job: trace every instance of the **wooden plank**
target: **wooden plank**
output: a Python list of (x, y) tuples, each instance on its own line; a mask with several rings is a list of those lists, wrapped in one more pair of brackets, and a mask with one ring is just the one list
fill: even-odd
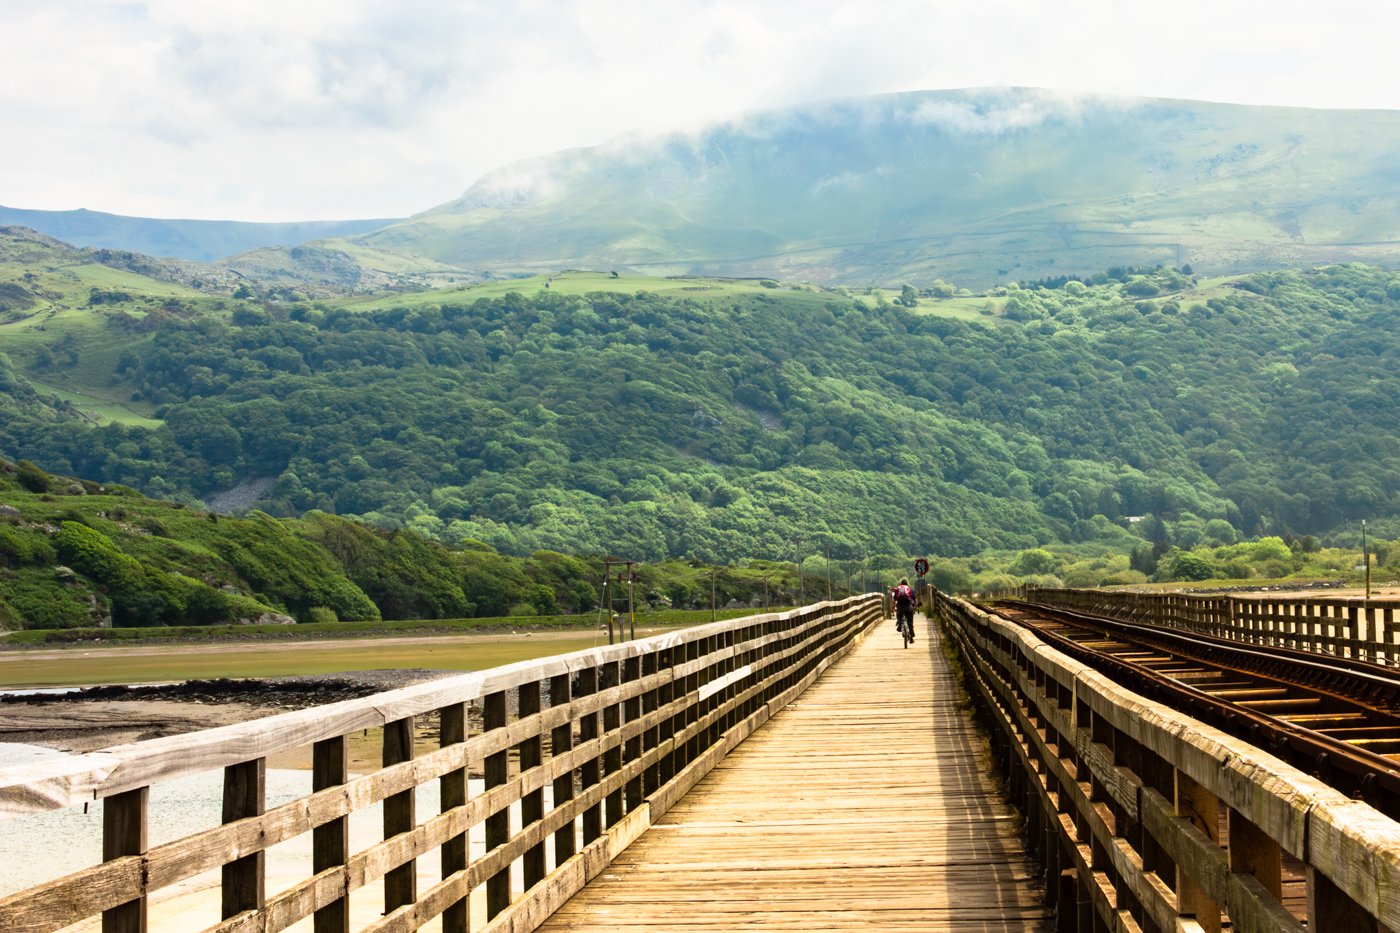
[[(487, 879), (487, 917), (494, 917), (508, 907), (510, 902), (510, 883), (508, 863), (504, 868)], [(504, 805), (486, 818), (485, 833), (485, 845), (488, 853), (504, 845), (510, 838), (508, 806)], [(483, 728), (488, 731), (504, 728), (507, 720), (507, 699), (504, 691), (485, 696), (483, 708)], [(484, 772), (485, 786), (488, 791), (505, 785), (509, 776), (508, 753), (502, 751), (486, 758)]]
[[(259, 851), (233, 860), (223, 865), (221, 875), (221, 916), (226, 919), (246, 910), (258, 910), (265, 902), (265, 852)], [(222, 813), (222, 821), (227, 824), (241, 819), (260, 816), (265, 811), (266, 789), (266, 763), (264, 758), (225, 768)]]
[[(313, 874), (345, 864), (349, 853), (349, 818), (341, 815), (313, 829)], [(349, 776), (347, 742), (343, 736), (317, 742), (313, 748), (313, 791), (320, 791), (344, 784)], [(348, 898), (342, 897), (315, 912), (313, 925), (314, 933), (349, 933), (350, 919)]]
[[(143, 787), (114, 796), (103, 803), (103, 860), (108, 861), (134, 855), (144, 855), (148, 846), (148, 818), (149, 788)], [(147, 926), (147, 907), (144, 877), (141, 884), (128, 890), (137, 897), (102, 912), (102, 933), (145, 933)]]
[[(413, 831), (416, 825), (416, 793), (411, 788), (385, 798), (382, 813), (383, 834), (386, 841)], [(388, 913), (417, 899), (416, 863), (410, 861), (389, 870), (385, 875), (384, 894), (384, 912)], [(387, 724), (383, 734), (382, 760), (386, 767), (410, 760), (414, 755), (414, 717), (407, 717)]]
[[(990, 796), (987, 760), (946, 673), (946, 661), (927, 637), (919, 640), (919, 650), (905, 650), (892, 631), (880, 625), (842, 662), (828, 668), (798, 701), (771, 715), (767, 702), (723, 733), (725, 740), (686, 767), (709, 772), (678, 800), (667, 787), (652, 795), (651, 828), (540, 928), (548, 931), (791, 929), (1043, 929), (1048, 919), (1033, 872), (1016, 838), (1012, 813)], [(702, 717), (675, 737), (707, 727)], [(825, 636), (840, 642), (840, 628)]]

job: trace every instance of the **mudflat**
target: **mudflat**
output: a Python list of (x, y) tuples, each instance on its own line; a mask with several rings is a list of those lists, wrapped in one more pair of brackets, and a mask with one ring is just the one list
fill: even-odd
[[(0, 685), (56, 687), (102, 684), (61, 693), (0, 694), (0, 741), (42, 746), (69, 752), (79, 752), (247, 721), (286, 711), (365, 696), (431, 679), (590, 647), (598, 643), (597, 635), (576, 632), (324, 640), (300, 642), (191, 644), (0, 651)], [(374, 758), (378, 735), (366, 737), (362, 755)], [(274, 766), (304, 767), (295, 756)], [(431, 732), (433, 724), (425, 721), (419, 729)]]

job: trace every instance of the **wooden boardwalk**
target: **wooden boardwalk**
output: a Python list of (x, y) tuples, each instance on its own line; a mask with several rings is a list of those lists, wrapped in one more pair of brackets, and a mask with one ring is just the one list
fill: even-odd
[(549, 931), (803, 930), (1041, 931), (1050, 926), (1039, 888), (1014, 829), (1013, 814), (992, 791), (990, 758), (958, 702), (950, 671), (931, 629), (906, 650), (889, 622), (883, 622), (803, 695), (740, 746), (597, 879), (569, 901), (541, 929)]

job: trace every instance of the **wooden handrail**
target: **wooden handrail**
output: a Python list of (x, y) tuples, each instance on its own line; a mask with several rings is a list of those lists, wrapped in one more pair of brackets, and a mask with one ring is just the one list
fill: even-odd
[(1400, 667), (1400, 599), (1349, 597), (1282, 597), (1265, 595), (1204, 595), (1188, 593), (1149, 593), (1026, 586), (1023, 598), (1028, 602), (1107, 616), (1117, 619), (1188, 630), (1254, 644), (1290, 647)]
[[(1046, 869), (1059, 910), (1079, 914), (1077, 929), (1134, 928), (1219, 930), (1223, 913), (1234, 930), (1256, 933), (1356, 933), (1400, 926), (1400, 825), (1362, 802), (1352, 800), (1258, 748), (1132, 692), (1043, 642), (1035, 633), (963, 601), (939, 595), (935, 608), (964, 660), (965, 680), (988, 730), (1010, 794), (1024, 814), (1028, 844)], [(1281, 888), (1285, 863), (1299, 871), (1308, 897), (1297, 916), (1284, 901)]]
[[(366, 930), (410, 930), (441, 914), (445, 932), (466, 930), (465, 895), (484, 886), (491, 929), (531, 930), (676, 801), (734, 745), (794, 697), (881, 616), (880, 596), (872, 595), (706, 625), (641, 640), (520, 663), (244, 723), (0, 770), (0, 820), (35, 812), (104, 799), (104, 862), (0, 900), (0, 929), (10, 933), (48, 933), (101, 913), (105, 932), (144, 931), (148, 895), (213, 868), (223, 868), (223, 920), (210, 930), (273, 933), (315, 913), (318, 930), (348, 929), (347, 897), (371, 882), (385, 878), (384, 916)], [(144, 840), (149, 787), (218, 768), (225, 773), (224, 824), (150, 849)], [(263, 762), (272, 754), (313, 745), (315, 791), (263, 812)], [(266, 901), (263, 853), (273, 845), (312, 832), (315, 874)], [(384, 766), (357, 778), (345, 774), (345, 736), (369, 728), (386, 729)], [(385, 840), (349, 853), (344, 821), (353, 812), (385, 802)], [(414, 716), (441, 715), (441, 748), (413, 757)], [(414, 789), (438, 780), (444, 806), (438, 816), (418, 820), (412, 804)], [(441, 849), (444, 879), (429, 890), (418, 891), (415, 859)], [(484, 824), (487, 852), (473, 861), (467, 858), (465, 834)], [(466, 773), (485, 773), (485, 791), (468, 796)], [(468, 706), (482, 713), (479, 731), (467, 734)], [(521, 826), (512, 832), (507, 812), (518, 803)], [(512, 902), (512, 871), (527, 891)], [(555, 869), (546, 875), (546, 848), (553, 846)], [(553, 790), (553, 806), (545, 808), (544, 789)]]

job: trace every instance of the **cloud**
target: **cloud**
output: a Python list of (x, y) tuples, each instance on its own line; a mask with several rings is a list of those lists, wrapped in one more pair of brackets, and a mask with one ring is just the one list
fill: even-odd
[[(542, 0), (382, 3), (364, 0), (0, 0), (0, 59), (25, 80), (0, 82), (0, 121), (9, 144), (0, 149), (0, 203), (39, 208), (87, 207), (133, 214), (272, 220), (405, 215), (455, 198), (477, 178), (503, 163), (565, 148), (596, 145), (617, 135), (691, 128), (770, 108), (904, 90), (1019, 85), (1122, 95), (1149, 95), (1311, 106), (1400, 106), (1400, 88), (1389, 39), (1400, 30), (1400, 6), (1383, 0), (1339, 0), (1324, 12), (1313, 3), (1279, 0), (1264, 18), (1244, 0), (1183, 0), (1170, 11), (1112, 0), (983, 0), (975, 5), (947, 0), (663, 0)], [(1073, 111), (1054, 98), (993, 109), (935, 108), (915, 117), (967, 132), (1000, 133)]]
[(1034, 128), (1048, 121), (1073, 122), (1078, 119), (1084, 98), (1031, 92), (1026, 94), (996, 96), (989, 99), (967, 100), (928, 100), (920, 102), (906, 117), (908, 122), (918, 125), (935, 125), (948, 131), (974, 135), (998, 136), (1011, 131)]

